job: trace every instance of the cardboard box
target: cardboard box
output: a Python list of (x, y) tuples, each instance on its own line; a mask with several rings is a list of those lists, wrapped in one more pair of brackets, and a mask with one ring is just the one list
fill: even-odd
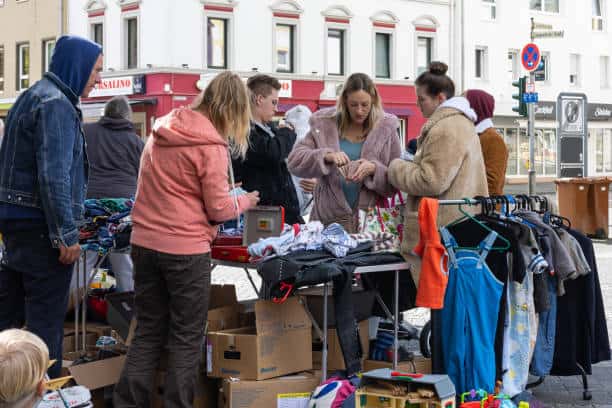
[[(218, 403), (219, 396), (220, 380), (206, 377), (199, 369), (198, 373), (194, 395), (193, 408), (216, 408)], [(152, 400), (151, 404), (152, 408), (163, 408), (163, 395), (165, 388), (165, 384), (167, 373), (164, 371), (158, 371), (156, 375)]]
[(301, 373), (301, 374), (259, 381), (247, 381), (243, 380), (239, 381), (223, 380), (223, 391), (220, 395), (218, 408), (239, 408), (304, 407), (308, 406), (308, 401), (312, 393), (319, 384), (319, 377), (309, 373)]
[(115, 384), (118, 382), (126, 357), (124, 355), (77, 365), (71, 365), (72, 361), (65, 359), (73, 357), (70, 354), (79, 355), (82, 353), (68, 353), (64, 358), (64, 364), (68, 363), (67, 367), (68, 375), (73, 376), (74, 380), (78, 385), (82, 385), (91, 390), (95, 390), (104, 387)]
[(237, 299), (235, 285), (211, 285), (210, 298), (208, 316), (208, 332), (232, 329), (240, 327), (239, 323), (240, 307)]
[[(64, 336), (63, 341), (63, 353), (72, 352), (76, 350), (75, 345), (75, 337), (74, 330), (72, 330), (72, 333)], [(99, 337), (97, 333), (87, 331), (86, 336), (86, 346), (95, 346), (96, 342)], [(79, 333), (79, 346), (83, 345), (82, 344), (82, 335), (83, 334)]]
[[(414, 365), (408, 361), (398, 362), (398, 371), (407, 372), (414, 372), (424, 374), (431, 374), (432, 370), (431, 359), (420, 356), (415, 356), (414, 361)], [(370, 360), (366, 360), (363, 367), (365, 372), (377, 369), (384, 368), (392, 368), (392, 362)]]
[[(328, 329), (328, 360), (327, 371), (341, 370), (345, 369), (344, 359), (338, 338), (336, 328)], [(359, 335), (363, 353), (362, 363), (369, 354), (369, 345), (368, 320), (365, 320), (359, 323)], [(317, 337), (316, 333), (313, 330), (313, 358), (313, 368), (318, 369), (322, 369), (322, 343)]]
[(258, 301), (255, 305), (255, 327), (246, 327), (209, 333), (207, 341), (207, 372), (210, 377), (226, 378), (231, 377), (239, 378), (243, 380), (262, 380), (312, 369), (312, 345), (311, 322), (303, 307), (296, 298), (291, 298), (282, 304), (276, 304), (270, 301)]

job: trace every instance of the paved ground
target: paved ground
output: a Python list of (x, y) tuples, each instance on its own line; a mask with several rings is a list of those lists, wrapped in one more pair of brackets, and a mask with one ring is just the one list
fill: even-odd
[[(612, 362), (606, 362), (593, 366), (593, 375), (588, 377), (589, 384), (593, 399), (585, 402), (582, 398), (582, 384), (579, 377), (549, 377), (545, 379), (544, 383), (534, 389), (534, 395), (548, 407), (567, 408), (575, 406), (612, 407)], [(598, 260), (598, 267), (604, 301), (606, 310), (609, 335), (612, 339), (612, 241), (605, 242), (595, 242), (595, 248)], [(240, 269), (220, 267), (213, 272), (213, 283), (233, 284), (237, 286), (237, 292), (239, 300), (251, 299), (256, 297), (255, 292), (244, 271)], [(427, 309), (418, 308), (405, 313), (405, 318), (413, 324), (421, 327), (429, 318), (429, 313)], [(251, 274), (257, 286), (260, 284), (260, 280), (255, 271)]]

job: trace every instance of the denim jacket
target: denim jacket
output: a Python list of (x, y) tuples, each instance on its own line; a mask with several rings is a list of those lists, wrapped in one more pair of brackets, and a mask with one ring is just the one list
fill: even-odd
[(81, 125), (82, 115), (77, 105), (79, 101), (78, 96), (53, 73), (47, 72), (43, 78), (20, 96), (7, 116), (4, 141), (0, 150), (0, 202), (42, 210), (48, 227), (51, 242), (54, 247), (61, 245), (70, 246), (78, 242), (79, 234), (78, 226), (83, 216), (88, 174), (88, 166), (83, 133)]

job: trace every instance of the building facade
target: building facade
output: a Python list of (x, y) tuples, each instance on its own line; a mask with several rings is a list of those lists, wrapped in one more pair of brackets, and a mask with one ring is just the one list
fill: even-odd
[(59, 0), (0, 0), (0, 118), (5, 117), (10, 107), (19, 93), (41, 78), (48, 66), (56, 39), (65, 29), (66, 2)]
[[(279, 107), (279, 115), (295, 104), (302, 103), (314, 110), (334, 104), (339, 87), (351, 72), (364, 72), (375, 78), (386, 110), (401, 118), (403, 139), (416, 137), (424, 120), (418, 111), (413, 84), (414, 79), (434, 59), (449, 61), (452, 57), (450, 32), (453, 10), (450, 0), (381, 0), (376, 2), (339, 0), (271, 0), (217, 1), (187, 0), (172, 2), (161, 0), (75, 0), (69, 2), (69, 32), (93, 39), (103, 45), (105, 57), (105, 79), (118, 85), (121, 80), (140, 82), (139, 94), (122, 87), (118, 92), (131, 95), (136, 109), (145, 112), (143, 131), (149, 131), (151, 121), (172, 107), (189, 102), (215, 72), (228, 69), (238, 72), (246, 78), (256, 71), (273, 75), (282, 80), (283, 87)], [(99, 111), (102, 102), (113, 94), (113, 86), (109, 86), (102, 96), (96, 94), (86, 102), (93, 102), (91, 111)]]
[(526, 131), (526, 121), (511, 110), (518, 103), (511, 96), (518, 91), (511, 83), (527, 73), (523, 70), (519, 56), (523, 46), (530, 42), (531, 17), (538, 23), (552, 25), (553, 30), (564, 30), (564, 38), (541, 38), (534, 41), (540, 48), (543, 60), (535, 75), (535, 85), (540, 101), (536, 109), (536, 152), (535, 165), (539, 181), (550, 180), (556, 176), (558, 158), (556, 104), (558, 94), (562, 92), (585, 93), (588, 99), (588, 175), (612, 174), (612, 126), (611, 115), (610, 60), (612, 53), (612, 37), (608, 2), (601, 0), (578, 1), (556, 0), (463, 0), (457, 4), (454, 47), (461, 50), (461, 75), (457, 80), (460, 89), (484, 89), (494, 95), (496, 102), (494, 122), (504, 136), (510, 152), (507, 174), (508, 183), (522, 183), (527, 181), (529, 150), (529, 142)]

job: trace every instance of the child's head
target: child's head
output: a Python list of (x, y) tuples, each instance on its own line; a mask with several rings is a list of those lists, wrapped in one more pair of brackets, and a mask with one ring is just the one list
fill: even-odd
[(0, 332), (0, 408), (9, 407), (30, 407), (42, 394), (44, 390), (44, 377), (49, 364), (49, 354), (47, 346), (39, 337), (25, 330), (11, 329)]

